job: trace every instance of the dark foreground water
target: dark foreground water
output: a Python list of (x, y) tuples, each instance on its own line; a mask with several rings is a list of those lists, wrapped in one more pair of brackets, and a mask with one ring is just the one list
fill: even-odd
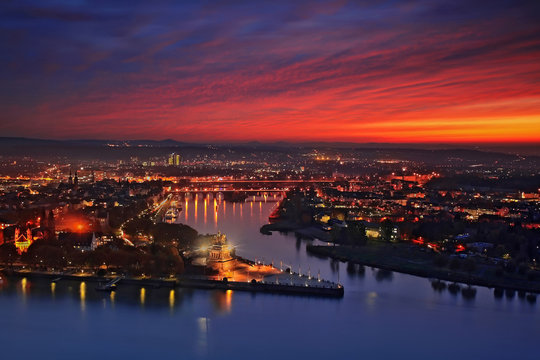
[(322, 277), (343, 283), (345, 287), (345, 297), (339, 300), (331, 299), (218, 291), (149, 289), (121, 286), (113, 294), (96, 292), (93, 283), (61, 282), (53, 285), (46, 281), (33, 282), (25, 279), (6, 279), (0, 289), (0, 359), (87, 359), (96, 358), (169, 359), (212, 358), (235, 359), (333, 359), (340, 357), (347, 359), (454, 359), (461, 358), (484, 359), (538, 359), (540, 355), (540, 304), (531, 304), (515, 295), (511, 297), (495, 298), (492, 289), (478, 288), (474, 299), (466, 300), (461, 295), (435, 291), (428, 280), (395, 273), (389, 275), (366, 267), (364, 274), (348, 274), (345, 264), (309, 256), (305, 251), (306, 242), (284, 235), (263, 236), (258, 230), (276, 203), (260, 201), (238, 204), (205, 202), (199, 197), (195, 214), (195, 201), (190, 200), (178, 220), (196, 228), (202, 233), (222, 230), (237, 247), (239, 255), (282, 263), (315, 276), (319, 270)]

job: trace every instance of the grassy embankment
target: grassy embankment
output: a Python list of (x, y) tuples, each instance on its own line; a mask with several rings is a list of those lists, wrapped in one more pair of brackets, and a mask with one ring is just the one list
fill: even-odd
[(394, 244), (372, 241), (367, 245), (359, 247), (345, 246), (318, 246), (308, 245), (307, 251), (315, 255), (331, 257), (338, 260), (351, 262), (373, 267), (424, 277), (482, 286), (502, 288), (540, 293), (540, 280), (530, 280), (524, 275), (513, 273), (496, 274), (496, 266), (487, 263), (480, 259), (475, 260), (474, 270), (466, 271), (462, 265), (457, 269), (451, 269), (447, 266), (435, 266), (435, 258), (437, 254), (421, 251), (415, 245), (399, 243)]

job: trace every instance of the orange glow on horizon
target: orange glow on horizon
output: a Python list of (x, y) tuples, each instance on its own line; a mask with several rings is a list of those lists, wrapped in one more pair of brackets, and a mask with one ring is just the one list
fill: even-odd
[[(247, 7), (225, 6), (203, 11), (181, 6), (156, 7), (156, 16), (142, 23), (134, 17), (133, 24), (145, 28), (143, 42), (139, 31), (126, 31), (125, 48), (110, 49), (109, 32), (87, 32), (88, 21), (14, 21), (8, 29), (17, 39), (27, 33), (43, 40), (43, 47), (29, 40), (6, 42), (6, 83), (14, 92), (14, 99), (5, 99), (2, 109), (4, 120), (0, 125), (3, 136), (64, 139), (172, 139), (191, 142), (286, 141), (292, 142), (485, 143), (540, 143), (540, 44), (536, 6), (531, 2), (495, 2), (490, 5), (467, 3), (467, 17), (459, 11), (447, 11), (446, 7), (414, 2), (404, 6), (398, 3), (331, 1), (332, 5), (296, 4), (292, 6), (276, 6), (270, 2)], [(195, 21), (164, 22), (159, 14), (167, 18), (188, 15)], [(110, 31), (122, 33), (124, 24), (112, 22)], [(24, 89), (34, 87), (37, 96), (28, 96)], [(67, 30), (74, 36), (59, 40)]]

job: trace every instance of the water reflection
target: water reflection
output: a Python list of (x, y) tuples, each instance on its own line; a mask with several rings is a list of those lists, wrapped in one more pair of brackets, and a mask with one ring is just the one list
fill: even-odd
[(146, 297), (146, 289), (143, 287), (141, 287), (140, 292), (140, 303), (143, 307), (145, 305)]
[(173, 310), (175, 305), (175, 290), (171, 289), (169, 293), (169, 306), (171, 310)]
[(233, 294), (232, 290), (225, 290), (227, 291), (220, 290), (212, 291), (211, 297), (213, 306), (217, 313), (223, 314), (227, 314), (231, 312), (232, 298), (232, 294)]
[(434, 279), (436, 280), (431, 280), (431, 286), (434, 291), (438, 293), (443, 293), (446, 289), (453, 296), (457, 296), (460, 292), (463, 299), (470, 302), (475, 299), (477, 293), (477, 289), (469, 285), (463, 287), (459, 284), (455, 283), (452, 283), (448, 285), (443, 280)]
[(189, 204), (188, 199), (186, 196), (184, 208), (185, 219), (186, 223), (188, 219), (189, 208)]
[(23, 300), (27, 300), (26, 299), (28, 288), (28, 281), (26, 277), (23, 277), (21, 281), (21, 291), (23, 299)]
[[(117, 290), (108, 292), (96, 290), (99, 283), (88, 281), (61, 280), (56, 282), (52, 282), (46, 279), (38, 279), (16, 278), (1, 276), (5, 279), (4, 285), (0, 290), (0, 294), (17, 294), (24, 303), (28, 299), (47, 299), (56, 300), (71, 299), (75, 300), (78, 305), (81, 312), (87, 311), (90, 304), (95, 303), (111, 304), (112, 308), (118, 301), (124, 305), (143, 306), (146, 308), (174, 308), (181, 306), (183, 299), (191, 297), (196, 290), (183, 288), (179, 289), (161, 288), (151, 289), (134, 285), (120, 284)], [(28, 291), (32, 289), (31, 293)]]
[(339, 260), (333, 259), (330, 262), (330, 268), (333, 273), (338, 273), (339, 275), (340, 265), (339, 267), (340, 262)]
[(377, 293), (372, 291), (372, 292), (367, 293), (366, 298), (366, 303), (369, 309), (372, 310), (374, 309), (378, 295)]
[(363, 278), (365, 274), (365, 266), (360, 264), (355, 263), (351, 261), (350, 260), (347, 264), (346, 271), (349, 278), (352, 279), (357, 277), (359, 278)]
[(468, 287), (462, 289), (462, 297), (466, 300), (473, 300), (476, 296), (477, 291), (476, 288), (470, 286), (466, 286)]
[(512, 299), (515, 297), (515, 290), (510, 289), (506, 289), (505, 294), (507, 299), (511, 300)]
[(443, 292), (445, 289), (446, 291), (447, 286), (445, 282), (438, 280), (433, 280), (431, 283), (431, 285), (434, 290), (438, 292)]
[(81, 310), (83, 313), (86, 309), (86, 281), (85, 283), (84, 281), (80, 283), (79, 289), (80, 297)]
[(300, 251), (302, 243), (302, 239), (300, 235), (294, 235), (296, 236), (295, 249), (298, 251), (296, 252)]
[[(198, 194), (195, 194), (194, 205), (194, 216), (195, 222), (197, 222), (198, 214)], [(187, 211), (186, 213), (186, 217), (188, 215)], [(189, 219), (186, 219), (186, 223), (188, 220)]]
[(449, 293), (453, 295), (457, 295), (461, 290), (461, 289), (460, 285), (456, 283), (451, 283), (453, 284), (448, 285), (448, 289)]
[(204, 200), (204, 224), (207, 224), (207, 208), (208, 200), (206, 197)]
[(207, 354), (208, 340), (209, 323), (210, 321), (211, 320), (206, 317), (200, 317), (197, 319), (198, 327), (198, 331), (197, 352), (199, 356), (204, 356)]
[(392, 281), (393, 277), (393, 272), (389, 270), (384, 269), (380, 269), (376, 271), (376, 273), (375, 277), (378, 282), (385, 281)]

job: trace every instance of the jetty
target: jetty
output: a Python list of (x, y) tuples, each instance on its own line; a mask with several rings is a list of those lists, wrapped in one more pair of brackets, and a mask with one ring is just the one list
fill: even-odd
[(306, 275), (301, 275), (294, 273), (288, 274), (259, 281), (230, 281), (226, 278), (221, 280), (216, 280), (205, 277), (185, 275), (170, 279), (158, 278), (103, 277), (92, 275), (81, 275), (22, 270), (4, 270), (3, 272), (8, 276), (33, 279), (37, 280), (41, 279), (56, 282), (62, 280), (91, 282), (98, 283), (95, 290), (102, 291), (118, 290), (118, 284), (142, 286), (153, 288), (186, 288), (231, 290), (240, 291), (295, 295), (340, 298), (344, 297), (344, 287), (339, 284), (314, 278), (309, 279)]
[(96, 287), (96, 290), (101, 291), (111, 291), (116, 289), (118, 283), (124, 278), (122, 275), (111, 280), (107, 283), (103, 285), (100, 285)]
[(188, 288), (210, 289), (233, 290), (237, 291), (258, 292), (280, 294), (296, 295), (341, 298), (344, 296), (344, 288), (342, 285), (333, 283), (311, 284), (286, 283), (262, 281), (253, 281), (247, 282), (241, 281), (214, 280), (190, 277), (181, 277), (178, 281), (178, 286)]

